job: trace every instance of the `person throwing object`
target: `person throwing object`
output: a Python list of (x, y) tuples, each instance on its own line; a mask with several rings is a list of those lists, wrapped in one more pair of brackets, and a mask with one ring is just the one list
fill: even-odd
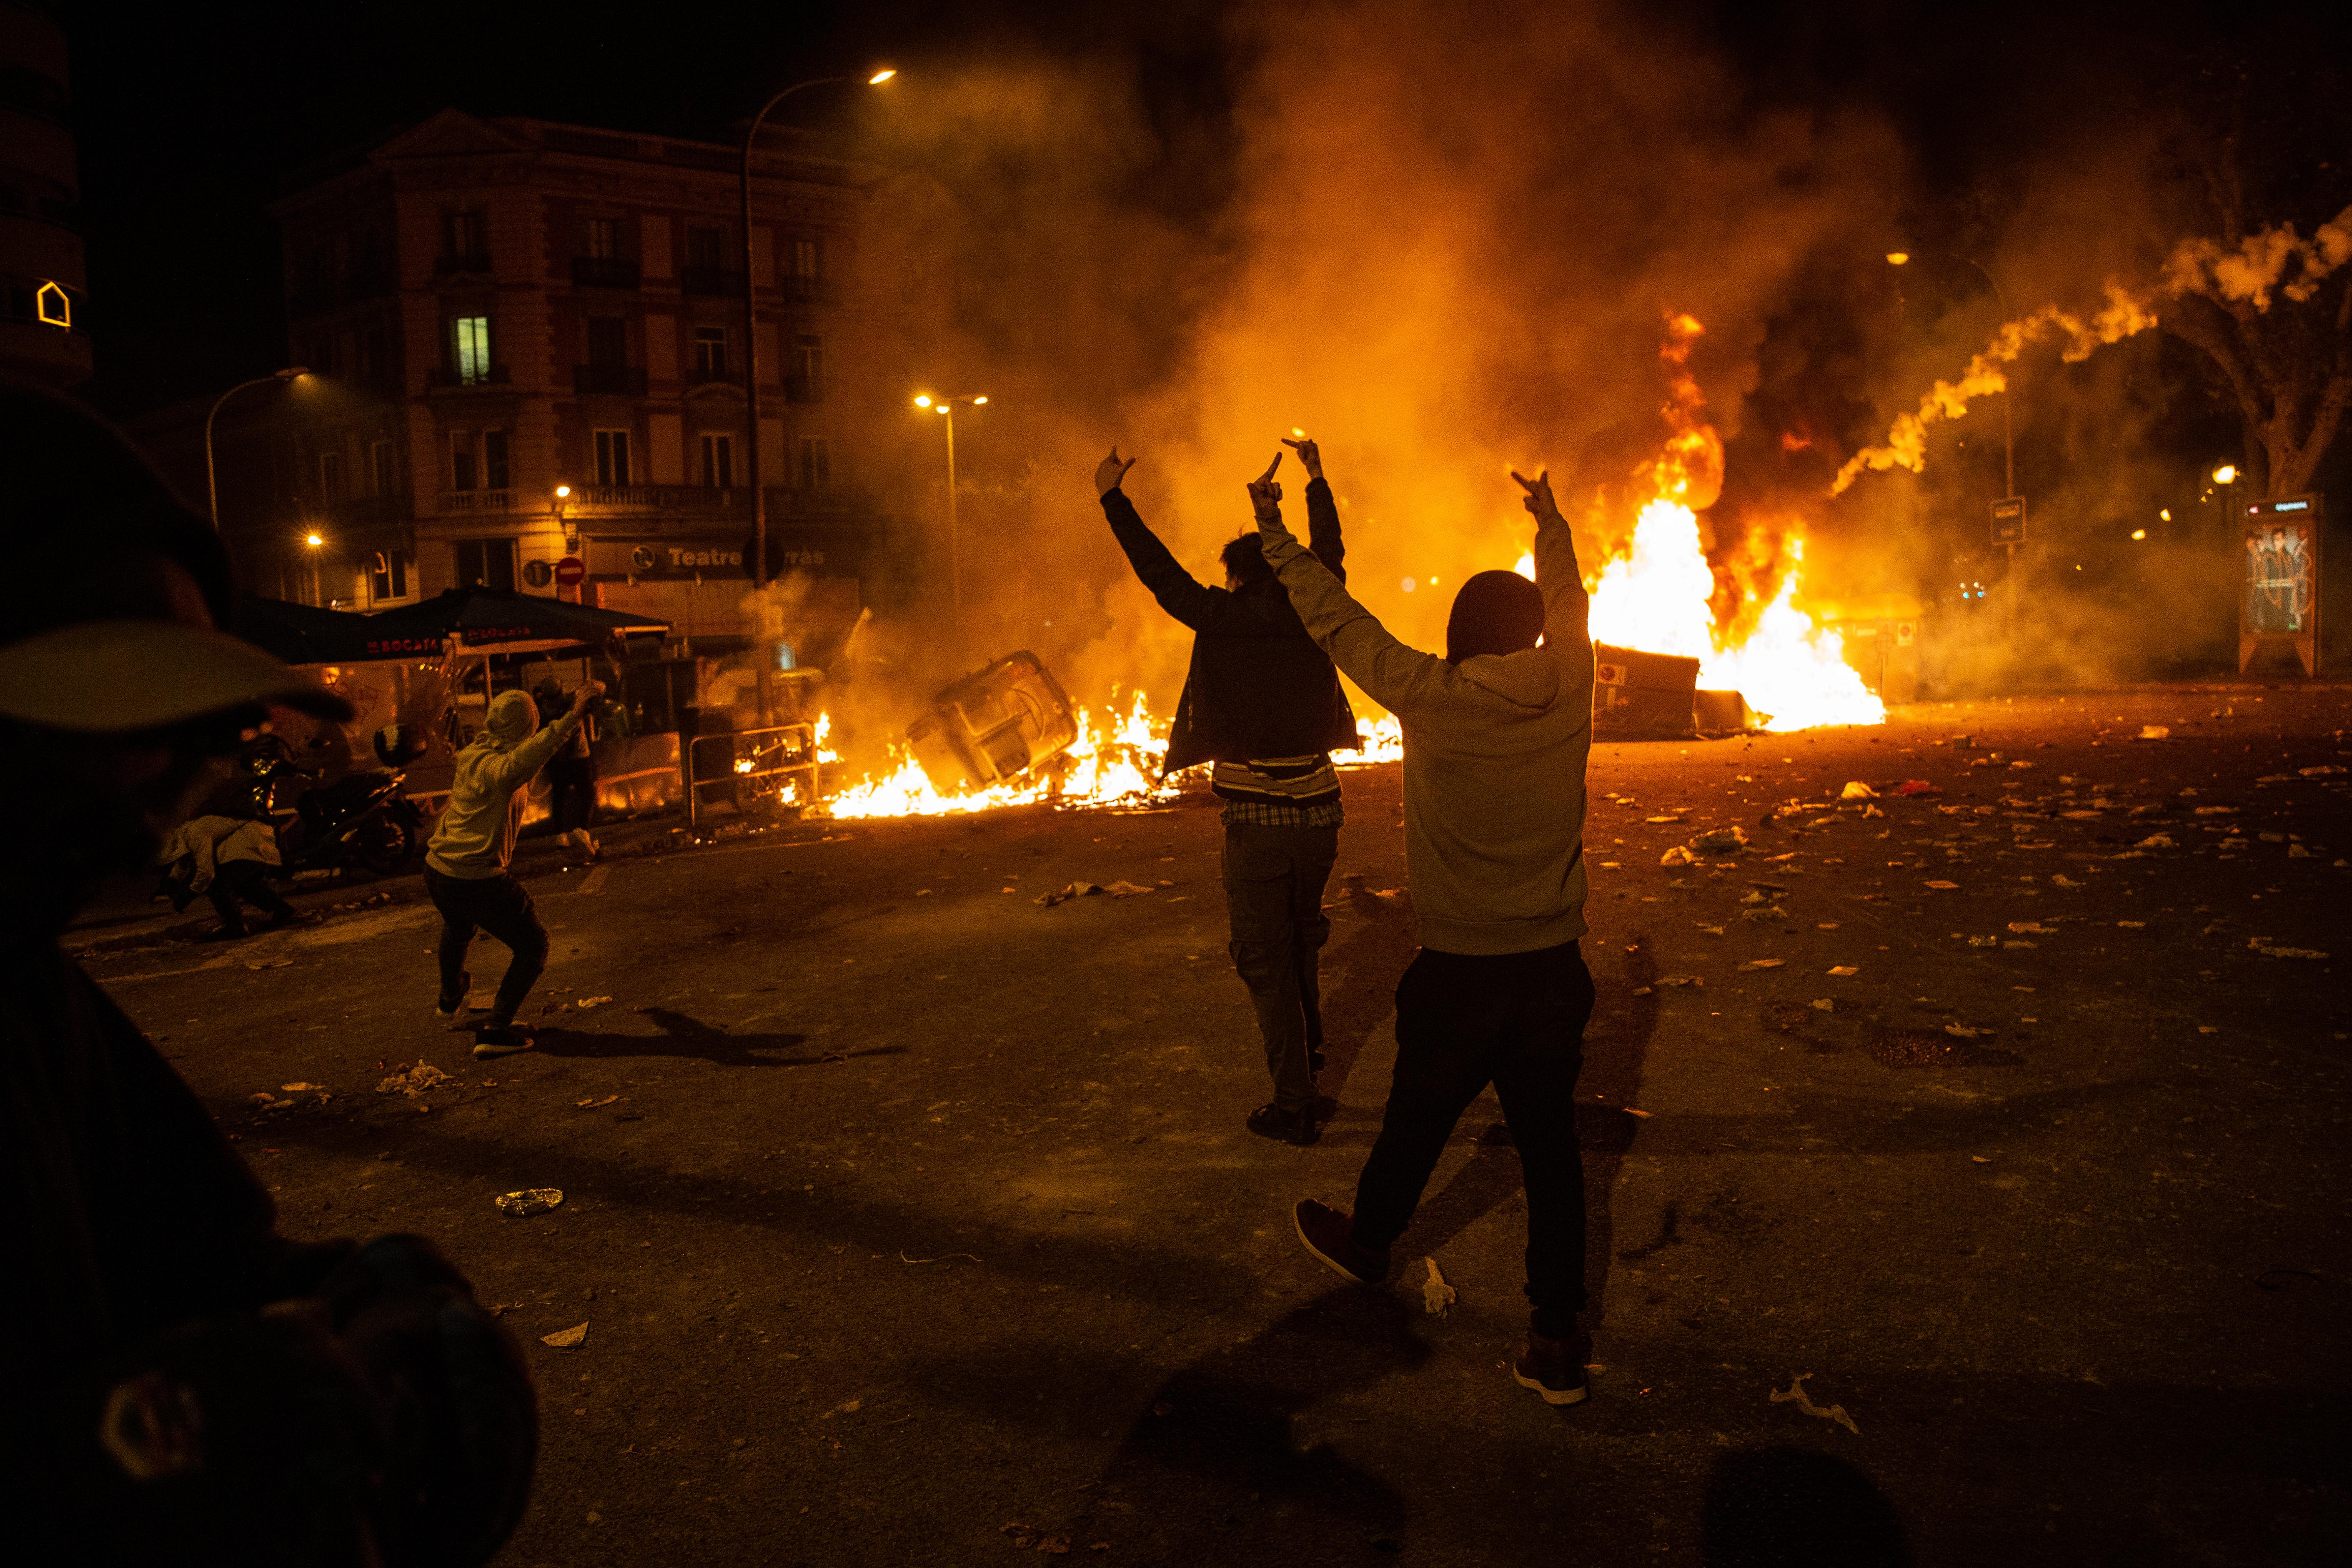
[(1595, 989), (1579, 950), (1588, 881), (1580, 851), (1594, 670), (1584, 590), (1569, 527), (1555, 507), (1547, 475), (1518, 480), (1537, 525), (1534, 584), (1512, 572), (1485, 571), (1465, 581), (1450, 611), (1445, 658), (1413, 650), (1391, 637), (1284, 527), (1272, 473), (1249, 486), (1267, 560), (1310, 633), (1342, 670), (1401, 720), (1408, 868), (1423, 945), (1397, 987), (1397, 1064), (1381, 1131), (1360, 1173), (1353, 1215), (1303, 1199), (1293, 1210), (1297, 1235), (1316, 1258), (1358, 1284), (1379, 1285), (1457, 1119), (1490, 1082), (1496, 1088), (1522, 1163), (1528, 1214), (1526, 1289), (1533, 1308), (1528, 1337), (1514, 1365), (1516, 1380), (1555, 1405), (1584, 1399), (1590, 1341), (1580, 1332), (1586, 1217), (1572, 1098)]
[(593, 679), (579, 688), (568, 710), (543, 729), (532, 697), (520, 689), (500, 693), (491, 701), (483, 731), (458, 753), (450, 797), (427, 846), (424, 881), (445, 923), (437, 952), (441, 978), (436, 1014), (446, 1022), (461, 1019), (473, 1005), (466, 955), (478, 927), (509, 946), (512, 955), (486, 1023), (476, 1030), (475, 1057), (501, 1058), (530, 1047), (530, 1032), (514, 1022), (518, 1010), (545, 966), (549, 941), (528, 892), (509, 869), (520, 821), (523, 786), (578, 731), (589, 705), (605, 688)]

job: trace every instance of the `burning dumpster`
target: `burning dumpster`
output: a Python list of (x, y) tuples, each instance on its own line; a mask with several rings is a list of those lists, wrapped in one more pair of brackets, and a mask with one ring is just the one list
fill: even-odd
[(911, 752), (935, 789), (950, 795), (1005, 783), (1061, 753), (1078, 738), (1079, 727), (1069, 698), (1034, 654), (1022, 650), (950, 685), (935, 699), (932, 710), (908, 726), (908, 738)]

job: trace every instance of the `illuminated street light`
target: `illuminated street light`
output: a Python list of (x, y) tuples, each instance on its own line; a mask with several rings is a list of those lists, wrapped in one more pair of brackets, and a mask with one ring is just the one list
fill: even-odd
[(2160, 510), (2159, 514), (2159, 520), (2168, 522), (2171, 521), (2171, 513), (2168, 508)]
[(323, 538), (320, 533), (313, 531), (305, 535), (305, 545), (314, 549), (320, 547), (324, 542)]
[[(2001, 394), (2004, 425), (2005, 496), (2016, 497), (2013, 456), (2013, 397), (2004, 384)], [(1990, 289), (2004, 322), (2011, 319), (2004, 294), (1990, 269), (1973, 258), (1949, 252), (1937, 252), (1942, 256), (1973, 268), (1984, 278)], [(1913, 259), (1910, 252), (1898, 250), (1886, 253), (1885, 259), (1889, 265), (1899, 268)], [(2013, 562), (2014, 544), (2008, 547)]]
[(554, 496), (559, 500), (568, 499), (572, 493), (571, 487), (567, 484), (558, 484), (554, 489)]
[(927, 409), (933, 406), (933, 399), (928, 395), (919, 395), (914, 400), (915, 406)]
[(1888, 252), (1885, 258), (1889, 265), (1900, 268), (1907, 264), (1910, 259), (1909, 253), (1901, 251)]
[(2234, 465), (2224, 464), (2214, 469), (2211, 476), (2213, 482), (2222, 485), (2228, 485), (2233, 483), (2238, 476), (2238, 470)]
[[(752, 580), (756, 588), (764, 589), (768, 583), (767, 519), (760, 440), (759, 335), (757, 331), (751, 199), (751, 157), (756, 138), (767, 116), (786, 98), (814, 86), (841, 83), (885, 84), (898, 74), (895, 68), (877, 67), (864, 79), (846, 77), (814, 79), (794, 84), (771, 97), (750, 120), (743, 135), (740, 173), (740, 203), (742, 253), (742, 300), (745, 314), (744, 384), (749, 433), (747, 475), (751, 493), (752, 519)], [(761, 715), (764, 723), (768, 714), (766, 659), (759, 661)]]
[(217, 534), (219, 526), (214, 449), (214, 425), (220, 408), (239, 391), (274, 382), (289, 383), (310, 374), (307, 366), (289, 366), (268, 375), (238, 384), (222, 394), (209, 411), (205, 426), (205, 447), (206, 458), (208, 503), (210, 520)]
[(2134, 531), (2129, 537), (2135, 541), (2144, 541), (2147, 537), (2147, 531), (2144, 528)]

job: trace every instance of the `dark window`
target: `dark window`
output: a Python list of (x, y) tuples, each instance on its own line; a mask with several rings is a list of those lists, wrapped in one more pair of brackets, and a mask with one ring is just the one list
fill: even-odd
[(455, 261), (467, 264), (487, 262), (486, 224), (483, 213), (475, 208), (449, 212), (444, 215), (444, 256)]
[(709, 488), (731, 489), (733, 485), (731, 435), (720, 433), (705, 433), (700, 437), (703, 483)]
[(694, 368), (698, 381), (724, 381), (728, 376), (727, 329), (722, 326), (698, 326), (694, 329)]
[(385, 329), (380, 324), (371, 324), (362, 329), (357, 336), (354, 372), (359, 379), (370, 384), (379, 384), (386, 379), (389, 368)]
[(483, 432), (482, 449), (485, 489), (501, 490), (509, 488), (509, 449), (508, 433), (503, 430), (490, 430)]
[(371, 573), (371, 601), (376, 602), (406, 597), (408, 561), (405, 551), (378, 551), (373, 558)]
[(470, 491), (478, 488), (478, 473), (475, 436), (471, 430), (461, 430), (449, 432), (451, 489), (458, 491)]
[(800, 482), (803, 489), (820, 489), (827, 487), (831, 483), (829, 443), (825, 437), (803, 437), (800, 442)]
[(373, 441), (370, 447), (370, 493), (380, 498), (397, 494), (396, 474), (394, 468), (394, 445), (389, 439)]
[(630, 483), (630, 432), (621, 429), (600, 429), (593, 432), (594, 459), (597, 485), (605, 488), (627, 487)]
[(626, 321), (618, 317), (589, 317), (587, 323), (588, 363), (598, 366), (624, 366), (628, 363)]
[(516, 545), (511, 539), (457, 541), (454, 544), (457, 586), (463, 587), (479, 586), (511, 593), (516, 588)]
[(824, 353), (822, 336), (802, 335), (796, 337), (786, 377), (787, 401), (801, 403), (822, 403), (824, 398)]
[(813, 281), (824, 276), (824, 244), (822, 237), (808, 235), (796, 237), (791, 241), (787, 259), (789, 275), (803, 280)]
[(722, 271), (729, 264), (726, 231), (719, 227), (689, 226), (687, 230), (687, 266)]
[(621, 248), (620, 220), (608, 217), (596, 217), (583, 220), (581, 255), (590, 258), (604, 260), (620, 259), (623, 254)]
[(330, 503), (341, 500), (344, 492), (341, 452), (328, 451), (319, 454), (320, 492), (322, 502)]

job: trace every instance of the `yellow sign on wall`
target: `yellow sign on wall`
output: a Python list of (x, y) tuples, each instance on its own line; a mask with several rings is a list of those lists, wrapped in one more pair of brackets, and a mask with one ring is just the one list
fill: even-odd
[(36, 292), (36, 305), (37, 319), (42, 322), (71, 330), (71, 300), (66, 289), (53, 281), (44, 281)]

